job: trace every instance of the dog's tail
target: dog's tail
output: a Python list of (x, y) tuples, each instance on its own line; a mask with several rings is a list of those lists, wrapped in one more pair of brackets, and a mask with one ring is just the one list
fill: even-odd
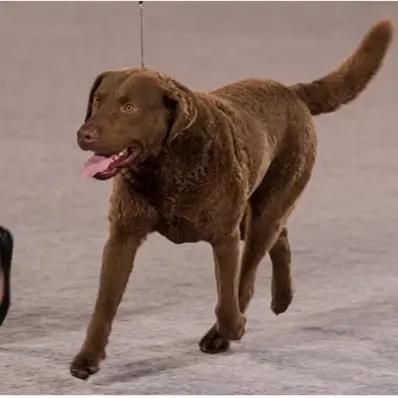
[(302, 101), (306, 104), (313, 115), (324, 113), (332, 112), (339, 108), (342, 104), (346, 104), (356, 98), (375, 74), (381, 65), (392, 38), (393, 27), (390, 21), (386, 20), (378, 23), (368, 32), (352, 56), (347, 59), (340, 67), (326, 76), (320, 79), (307, 84), (300, 83), (290, 87)]

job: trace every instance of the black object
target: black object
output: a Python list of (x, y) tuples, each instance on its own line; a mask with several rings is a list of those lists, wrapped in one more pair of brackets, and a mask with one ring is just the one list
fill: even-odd
[(10, 304), (10, 272), (12, 259), (13, 245), (13, 238), (10, 232), (5, 228), (0, 226), (0, 327), (7, 315)]

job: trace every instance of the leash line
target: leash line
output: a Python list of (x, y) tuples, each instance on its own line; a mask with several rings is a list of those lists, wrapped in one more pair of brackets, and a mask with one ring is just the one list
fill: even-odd
[(144, 68), (144, 14), (143, 1), (139, 1), (138, 3), (139, 5), (140, 25), (140, 41), (141, 59), (141, 67)]

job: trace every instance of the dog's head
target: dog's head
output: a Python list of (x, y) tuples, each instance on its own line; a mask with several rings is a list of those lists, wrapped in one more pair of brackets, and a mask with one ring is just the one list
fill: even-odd
[(163, 145), (168, 145), (182, 132), (187, 129), (195, 122), (197, 114), (194, 95), (191, 91), (171, 78), (147, 69), (123, 69), (101, 73), (95, 80), (90, 91), (85, 121), (78, 131), (77, 136), (78, 143), (81, 149), (94, 152), (94, 154), (86, 163), (83, 170), (83, 174), (100, 179), (107, 179), (113, 177), (123, 168), (132, 166), (143, 160), (149, 155), (156, 155)]

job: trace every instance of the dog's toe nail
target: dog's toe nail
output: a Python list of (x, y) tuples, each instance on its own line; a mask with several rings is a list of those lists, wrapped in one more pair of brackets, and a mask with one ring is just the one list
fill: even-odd
[(271, 308), (274, 313), (274, 314), (278, 315), (286, 311), (288, 308), (292, 300), (291, 298), (285, 298), (283, 299), (273, 300), (271, 304)]
[(200, 350), (205, 353), (214, 354), (224, 352), (228, 350), (230, 345), (229, 341), (220, 336), (216, 330), (213, 329), (207, 333), (202, 339), (199, 344)]
[(98, 372), (99, 368), (98, 364), (94, 361), (85, 357), (77, 357), (73, 363), (70, 368), (70, 371), (71, 375), (82, 380), (85, 380), (92, 375)]
[(89, 374), (87, 371), (80, 369), (72, 368), (71, 371), (72, 376), (73, 376), (80, 379), (85, 380), (88, 378)]

